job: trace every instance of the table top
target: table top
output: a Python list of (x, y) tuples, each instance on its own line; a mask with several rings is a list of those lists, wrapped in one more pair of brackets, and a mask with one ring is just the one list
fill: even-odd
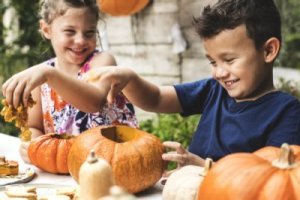
[[(30, 182), (24, 184), (56, 184), (65, 185), (76, 186), (77, 184), (73, 178), (69, 175), (60, 175), (48, 173), (41, 170), (34, 166), (30, 165), (35, 171), (36, 175), (35, 176)], [(26, 163), (24, 163), (19, 154), (19, 150), (20, 140), (19, 138), (0, 133), (0, 155), (5, 155), (5, 157), (9, 160), (14, 160), (18, 161), (20, 166), (23, 165), (29, 165)], [(136, 195), (137, 199), (152, 200), (161, 200), (162, 198), (161, 191), (162, 193), (162, 186), (158, 180), (158, 183), (154, 186)]]

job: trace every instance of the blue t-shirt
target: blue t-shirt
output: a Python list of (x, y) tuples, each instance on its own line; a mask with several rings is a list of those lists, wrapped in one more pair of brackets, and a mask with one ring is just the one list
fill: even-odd
[(286, 93), (278, 91), (269, 93), (254, 101), (237, 102), (229, 96), (226, 90), (214, 79), (207, 79), (189, 83), (179, 84), (174, 86), (176, 90), (183, 111), (182, 115), (187, 116), (195, 114), (202, 114), (196, 131), (189, 147), (189, 151), (203, 158), (209, 157), (216, 161), (220, 158), (228, 154), (236, 152), (252, 152), (265, 146), (281, 146), (282, 143), (295, 144), (300, 145), (300, 102), (294, 97)]

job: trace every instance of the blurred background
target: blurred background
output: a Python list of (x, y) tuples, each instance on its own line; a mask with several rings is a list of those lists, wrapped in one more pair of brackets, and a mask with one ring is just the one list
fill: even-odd
[[(192, 18), (198, 16), (205, 5), (216, 2), (213, 0), (135, 0), (134, 2), (144, 2), (145, 6), (131, 14), (101, 12), (102, 19), (99, 23), (99, 29), (101, 40), (101, 49), (111, 52), (116, 58), (119, 65), (131, 67), (145, 78), (157, 84), (172, 84), (210, 77), (209, 63), (205, 57), (202, 45), (193, 27)], [(14, 73), (41, 62), (53, 56), (50, 44), (41, 37), (38, 31), (38, 0), (1, 0), (0, 9), (0, 84)], [(281, 53), (274, 70), (275, 82), (279, 89), (287, 91), (300, 98), (299, 90), (300, 78), (300, 0), (275, 0), (282, 17), (282, 27), (283, 43)], [(184, 119), (177, 115), (157, 115), (153, 113), (147, 113), (137, 109), (138, 117), (141, 122), (141, 127), (159, 135), (167, 139), (171, 139), (186, 143), (188, 133), (192, 133), (200, 116)], [(0, 132), (17, 135), (18, 131), (0, 119)], [(171, 133), (178, 132), (179, 136), (175, 134), (166, 135), (166, 132)]]

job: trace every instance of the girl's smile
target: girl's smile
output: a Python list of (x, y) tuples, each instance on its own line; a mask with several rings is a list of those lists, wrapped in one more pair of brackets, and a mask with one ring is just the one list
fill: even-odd
[(77, 69), (96, 48), (97, 28), (97, 19), (94, 14), (90, 12), (89, 8), (70, 8), (61, 16), (56, 17), (51, 24), (41, 23), (45, 36), (50, 39), (54, 50), (57, 57), (60, 68), (70, 69), (70, 66), (74, 66)]

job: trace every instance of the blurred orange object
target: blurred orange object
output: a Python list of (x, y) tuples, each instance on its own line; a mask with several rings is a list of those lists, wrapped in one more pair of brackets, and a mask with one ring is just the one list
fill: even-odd
[(138, 12), (144, 8), (149, 2), (151, 0), (97, 0), (97, 1), (100, 11), (114, 16), (129, 15), (134, 14)]

